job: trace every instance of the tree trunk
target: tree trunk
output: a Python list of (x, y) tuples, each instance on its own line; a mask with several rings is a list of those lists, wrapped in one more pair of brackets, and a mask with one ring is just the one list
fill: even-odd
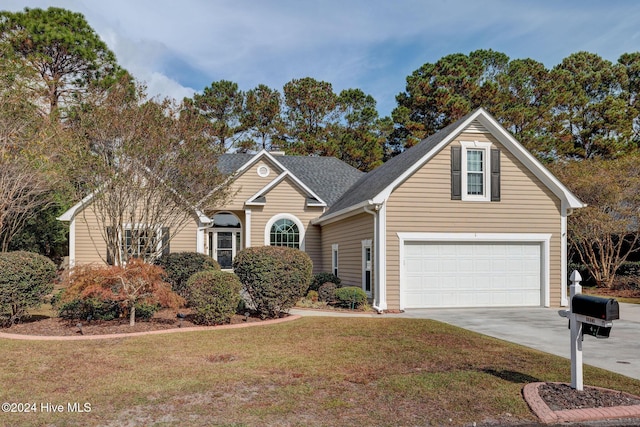
[(135, 324), (135, 304), (132, 304), (130, 307), (129, 321), (129, 325), (132, 326), (136, 325)]

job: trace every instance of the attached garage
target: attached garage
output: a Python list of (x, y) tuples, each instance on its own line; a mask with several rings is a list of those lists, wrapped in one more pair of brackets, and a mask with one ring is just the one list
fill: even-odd
[(400, 294), (401, 308), (476, 307), (538, 306), (548, 305), (548, 259), (549, 235), (526, 234), (522, 235), (480, 234), (400, 233), (401, 273)]

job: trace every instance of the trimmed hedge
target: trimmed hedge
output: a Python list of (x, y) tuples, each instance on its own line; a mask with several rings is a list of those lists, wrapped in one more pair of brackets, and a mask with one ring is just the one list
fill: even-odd
[(365, 292), (362, 288), (354, 286), (349, 286), (347, 287), (340, 288), (335, 291), (336, 304), (339, 306), (349, 308), (357, 308), (363, 305), (367, 302), (367, 296)]
[(285, 247), (265, 246), (247, 248), (238, 253), (233, 264), (234, 270), (241, 282), (245, 291), (259, 316), (263, 318), (278, 318), (281, 312), (285, 312), (295, 305), (297, 301), (305, 295), (312, 279), (312, 262), (307, 254), (297, 249)]
[(336, 291), (338, 288), (335, 283), (330, 282), (326, 282), (320, 286), (318, 292), (319, 300), (325, 302), (332, 304), (335, 302), (336, 296)]
[(53, 281), (56, 277), (56, 265), (49, 259), (39, 254), (23, 251), (0, 253), (0, 324), (10, 325), (20, 320), (27, 315), (27, 309), (39, 307), (43, 301), (43, 298), (53, 290)]
[(320, 286), (328, 282), (335, 283), (336, 287), (340, 287), (341, 279), (331, 273), (326, 272), (322, 272), (314, 275), (309, 290), (319, 291)]
[(184, 298), (188, 299), (189, 290), (187, 284), (188, 279), (194, 274), (201, 271), (210, 270), (220, 270), (220, 265), (212, 258), (204, 254), (193, 252), (177, 252), (162, 256), (154, 262), (164, 268), (166, 274), (165, 281), (171, 285), (172, 290)]
[(240, 293), (242, 285), (234, 273), (212, 270), (197, 272), (188, 279), (187, 286), (190, 291), (188, 302), (194, 311), (194, 323), (204, 325), (214, 325), (228, 323), (230, 319), (236, 311), (241, 298)]

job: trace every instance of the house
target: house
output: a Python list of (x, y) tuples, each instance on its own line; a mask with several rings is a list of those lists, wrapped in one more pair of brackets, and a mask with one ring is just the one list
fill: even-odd
[[(437, 307), (541, 306), (567, 305), (567, 215), (584, 205), (492, 117), (484, 109), (479, 108), (365, 175), (334, 158), (289, 156), (263, 151), (256, 154), (228, 154), (221, 157), (218, 166), (223, 172), (234, 173), (233, 187), (236, 191), (232, 201), (217, 211), (207, 213), (208, 221), (194, 215), (194, 223), (171, 242), (171, 251), (194, 250), (208, 254), (228, 268), (238, 249), (259, 245), (282, 245), (300, 248), (311, 256), (315, 272), (328, 271), (339, 276), (344, 284), (362, 287), (379, 311)], [(76, 206), (60, 218), (71, 222), (70, 257), (75, 264), (96, 261), (96, 250), (86, 246), (87, 215), (77, 215), (84, 208)]]

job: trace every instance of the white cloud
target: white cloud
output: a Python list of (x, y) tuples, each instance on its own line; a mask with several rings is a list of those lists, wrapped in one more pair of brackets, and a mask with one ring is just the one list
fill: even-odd
[(11, 10), (54, 5), (83, 13), (90, 24), (115, 52), (121, 65), (146, 82), (150, 93), (158, 92), (180, 99), (220, 79), (235, 80), (245, 91), (262, 83), (279, 90), (291, 79), (309, 76), (331, 82), (336, 90), (357, 86), (377, 98), (382, 114), (388, 114), (395, 105), (394, 95), (404, 89), (406, 76), (426, 62), (434, 62), (444, 55), (489, 48), (506, 53), (513, 58), (533, 58), (551, 67), (573, 52), (588, 50), (615, 61), (621, 53), (638, 50), (640, 3), (611, 0), (605, 3), (588, 0), (557, 1), (553, 0), (520, 1), (500, 0), (397, 0), (326, 0), (319, 2), (292, 0), (221, 0), (213, 2), (206, 0), (111, 0), (107, 2), (71, 0), (5, 0), (3, 7)]

